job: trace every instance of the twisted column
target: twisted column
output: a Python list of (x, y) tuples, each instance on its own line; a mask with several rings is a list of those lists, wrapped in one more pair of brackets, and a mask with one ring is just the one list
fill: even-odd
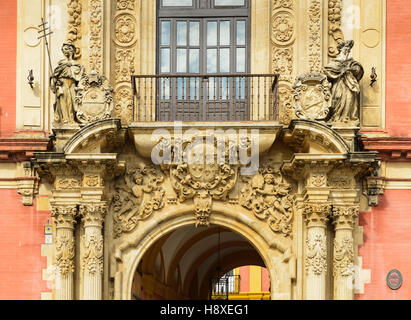
[(354, 204), (343, 204), (339, 205), (334, 205), (332, 211), (333, 224), (335, 228), (333, 268), (334, 284), (334, 300), (352, 300), (354, 296), (353, 278), (355, 273), (354, 266), (353, 228), (359, 211), (359, 206)]
[(85, 233), (82, 238), (83, 252), (81, 263), (84, 274), (83, 287), (83, 300), (102, 300), (102, 287), (103, 265), (103, 238), (102, 231), (104, 219), (107, 210), (106, 203), (88, 203), (86, 204), (81, 204), (79, 208), (79, 212), (83, 222)]
[(56, 300), (73, 300), (74, 296), (73, 285), (73, 281), (75, 269), (74, 258), (75, 258), (74, 231), (75, 217), (77, 213), (77, 209), (76, 205), (52, 205), (52, 217), (54, 220), (56, 227), (55, 252), (56, 262)]
[(327, 261), (327, 247), (326, 226), (331, 208), (331, 205), (324, 203), (305, 203), (303, 207), (303, 214), (307, 228), (307, 234), (305, 252), (306, 287), (306, 299), (311, 300), (325, 300), (326, 296), (326, 283)]

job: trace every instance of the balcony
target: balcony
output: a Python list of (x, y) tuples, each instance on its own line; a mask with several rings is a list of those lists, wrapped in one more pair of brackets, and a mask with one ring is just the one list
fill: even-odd
[(240, 294), (240, 275), (225, 275), (218, 279), (211, 279), (211, 300), (228, 300), (230, 294)]
[(159, 121), (163, 122), (182, 121), (188, 122), (197, 121), (205, 122), (222, 121), (278, 121), (279, 113), (278, 88), (278, 75), (274, 74), (169, 74), (165, 75), (132, 75), (133, 101), (133, 122), (148, 122)]

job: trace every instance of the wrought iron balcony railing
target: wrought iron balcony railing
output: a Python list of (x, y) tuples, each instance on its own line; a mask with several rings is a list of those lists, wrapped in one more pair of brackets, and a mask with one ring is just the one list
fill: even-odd
[(211, 279), (211, 300), (227, 300), (230, 293), (231, 294), (240, 294), (240, 275), (226, 275), (218, 279)]
[(136, 75), (132, 76), (133, 98), (133, 121), (143, 122), (160, 121), (239, 121), (278, 120), (278, 76), (274, 74), (176, 74), (154, 75), (150, 76)]

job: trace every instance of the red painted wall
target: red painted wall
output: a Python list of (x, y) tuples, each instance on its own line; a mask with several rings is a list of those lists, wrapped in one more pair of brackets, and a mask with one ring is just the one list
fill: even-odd
[(411, 137), (411, 46), (411, 28), (410, 24), (411, 18), (411, 6), (409, 6), (409, 0), (387, 0), (387, 35), (386, 52), (387, 56), (386, 65), (386, 89), (386, 119), (387, 131), (391, 136), (406, 137)]
[(0, 136), (13, 136), (16, 126), (16, 66), (17, 44), (17, 0), (1, 0), (0, 3), (0, 84)]
[(44, 226), (50, 218), (50, 212), (46, 211), (40, 212), (36, 212), (36, 201), (33, 206), (28, 207), (23, 206), (20, 195), (14, 190), (0, 190), (0, 199), (2, 199), (0, 210), (0, 300), (39, 300), (42, 292), (52, 291), (47, 288), (47, 282), (42, 280), (42, 272), (47, 266), (47, 261), (45, 257), (41, 257), (41, 246), (44, 242)]
[[(365, 285), (365, 289), (364, 294), (355, 296), (358, 299), (411, 299), (411, 202), (411, 190), (385, 190), (384, 195), (380, 197), (379, 202), (377, 207), (373, 208), (372, 212), (365, 212), (360, 214), (360, 223), (364, 228), (364, 245), (359, 247), (359, 256), (363, 256), (363, 269), (371, 269), (371, 283)], [(386, 277), (388, 272), (393, 269), (397, 269), (402, 273), (403, 279), (403, 286), (398, 290), (391, 290), (386, 283)]]
[(249, 292), (250, 290), (250, 266), (244, 266), (240, 267), (240, 292)]

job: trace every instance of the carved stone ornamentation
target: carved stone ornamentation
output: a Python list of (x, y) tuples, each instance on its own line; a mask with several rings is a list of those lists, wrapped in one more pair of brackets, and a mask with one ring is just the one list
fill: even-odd
[(361, 64), (349, 57), (354, 44), (354, 40), (341, 42), (338, 46), (339, 54), (337, 58), (332, 60), (323, 70), (323, 71), (329, 80), (333, 84), (332, 89), (332, 108), (330, 114), (330, 122), (334, 125), (338, 126), (340, 125), (359, 126), (360, 81), (364, 74), (364, 70)]
[(149, 218), (153, 212), (162, 209), (165, 204), (165, 191), (162, 186), (164, 178), (160, 170), (152, 166), (144, 166), (140, 167), (130, 167), (126, 172), (117, 185), (113, 199), (113, 210), (114, 232), (116, 238), (125, 233), (133, 231), (136, 227), (139, 221)]
[(113, 90), (110, 85), (108, 80), (104, 76), (100, 76), (94, 69), (89, 75), (82, 78), (76, 90), (75, 107), (77, 120), (81, 123), (85, 124), (110, 118), (114, 107), (113, 98), (112, 94)]
[(333, 273), (334, 277), (338, 276), (342, 276), (344, 277), (353, 275), (355, 270), (353, 266), (354, 264), (354, 254), (353, 241), (352, 237), (344, 237), (346, 238), (338, 239), (334, 239), (334, 246)]
[(81, 26), (82, 20), (81, 22), (82, 12), (82, 5), (81, 1), (75, 0), (69, 0), (67, 5), (69, 18), (68, 21), (68, 30), (66, 38), (66, 42), (73, 45), (75, 49), (75, 59), (79, 59), (81, 57), (80, 48), (80, 44), (78, 43), (82, 37)]
[(62, 276), (66, 276), (69, 272), (73, 273), (75, 271), (74, 260), (75, 255), (74, 244), (74, 238), (70, 237), (66, 235), (59, 235), (56, 239), (55, 245), (56, 265), (59, 271)]
[(107, 207), (105, 203), (84, 203), (79, 206), (79, 213), (86, 227), (89, 226), (96, 226), (100, 227), (104, 221), (104, 218), (107, 212)]
[(322, 36), (321, 31), (321, 12), (322, 8), (320, 0), (311, 0), (309, 7), (309, 15), (308, 38), (308, 46), (309, 62), (310, 72), (320, 72), (322, 64), (321, 43)]
[(117, 10), (134, 10), (135, 6), (135, 0), (117, 0)]
[(82, 258), (82, 269), (87, 272), (91, 275), (98, 273), (103, 274), (103, 236), (94, 234), (87, 237), (83, 236), (82, 239), (84, 248), (84, 252)]
[(294, 18), (291, 13), (287, 12), (280, 12), (273, 17), (272, 30), (272, 41), (275, 43), (280, 43), (285, 44), (294, 41), (295, 31)]
[(326, 272), (327, 268), (327, 255), (326, 242), (326, 238), (323, 234), (318, 234), (312, 238), (307, 237), (306, 242), (306, 250), (307, 250), (305, 258), (305, 268), (307, 273), (312, 273), (315, 275), (320, 275)]
[(132, 15), (126, 14), (124, 14), (117, 17), (115, 23), (115, 34), (116, 38), (115, 38), (117, 43), (122, 46), (128, 46), (132, 45), (134, 41), (136, 41), (135, 37), (136, 33), (136, 23), (135, 19)]
[(75, 205), (52, 205), (52, 211), (51, 216), (54, 220), (57, 226), (57, 228), (63, 228), (74, 229), (75, 217), (77, 214), (77, 206)]
[(291, 193), (291, 185), (285, 182), (279, 169), (274, 168), (274, 166), (266, 166), (259, 169), (259, 173), (252, 178), (250, 182), (243, 187), (241, 194), (239, 203), (244, 207), (252, 211), (256, 217), (267, 222), (270, 227), (274, 232), (279, 233), (287, 237), (291, 235), (294, 203), (294, 197)]
[(295, 113), (298, 118), (306, 120), (316, 120), (318, 121), (326, 119), (329, 113), (331, 105), (331, 85), (328, 81), (325, 75), (318, 73), (309, 73), (297, 77), (296, 82), (293, 87), (295, 91), (293, 97)]
[(84, 74), (84, 67), (77, 62), (75, 57), (76, 47), (69, 43), (64, 43), (62, 49), (65, 59), (59, 61), (58, 65), (53, 72), (50, 79), (50, 84), (52, 92), (55, 94), (56, 100), (54, 107), (54, 122), (61, 125), (72, 124), (76, 122), (75, 113), (74, 115), (75, 106), (76, 88)]
[(332, 212), (333, 223), (334, 223), (336, 229), (347, 228), (351, 229), (354, 227), (355, 221), (358, 216), (359, 212), (359, 206), (357, 205), (342, 204), (340, 205), (333, 205)]
[(327, 203), (305, 203), (303, 206), (303, 215), (308, 226), (325, 226), (328, 220), (328, 218), (331, 212), (331, 205)]
[(344, 37), (343, 33), (341, 29), (341, 18), (342, 0), (328, 0), (328, 16), (329, 26), (328, 28), (329, 38), (328, 55), (333, 58), (338, 57), (338, 51), (337, 47), (343, 40), (344, 42)]
[(103, 16), (104, 0), (89, 0), (89, 21), (90, 29), (89, 52), (89, 62), (90, 70), (95, 70), (100, 73), (104, 72), (103, 71), (103, 22), (104, 18)]

